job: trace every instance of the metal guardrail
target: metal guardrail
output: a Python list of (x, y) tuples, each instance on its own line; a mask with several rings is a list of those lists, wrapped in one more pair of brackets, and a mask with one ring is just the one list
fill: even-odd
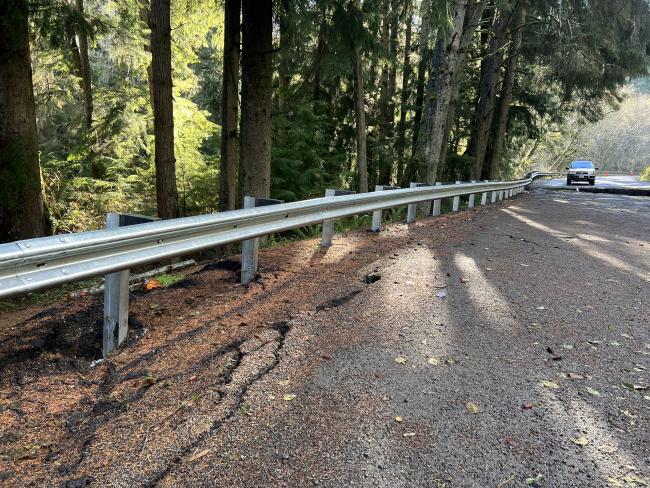
[(198, 216), (158, 221), (124, 227), (25, 240), (0, 245), (0, 298), (8, 297), (110, 273), (190, 253), (321, 222), (421, 202), (473, 194), (520, 189), (528, 185), (537, 177), (550, 176), (555, 173), (535, 173), (522, 180), (452, 184), (318, 198), (264, 207), (238, 210)]

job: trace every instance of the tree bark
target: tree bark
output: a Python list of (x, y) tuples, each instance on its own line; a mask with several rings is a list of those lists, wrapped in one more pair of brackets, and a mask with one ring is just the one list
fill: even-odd
[(362, 62), (361, 50), (359, 48), (353, 61), (354, 92), (355, 96), (355, 113), (356, 125), (357, 159), (358, 187), (359, 192), (368, 192), (368, 168), (366, 138), (367, 140), (364, 101), (364, 92)]
[(520, 0), (516, 8), (515, 16), (513, 22), (513, 29), (511, 35), (511, 45), (509, 51), (501, 92), (495, 127), (489, 171), (489, 179), (498, 179), (507, 125), (509, 117), (509, 111), (512, 100), (512, 95), (518, 61), (519, 52), (521, 48), (524, 24), (526, 13), (526, 1)]
[(156, 187), (158, 212), (158, 216), (165, 219), (178, 217), (179, 213), (174, 150), (174, 135), (171, 48), (170, 0), (151, 0), (151, 14), (150, 21), (151, 25), (152, 77), (155, 149)]
[(442, 36), (438, 39), (432, 60), (429, 78), (427, 98), (424, 116), (418, 140), (416, 157), (422, 160), (426, 167), (424, 182), (432, 184), (436, 181), (445, 126), (447, 118), (455, 70), (458, 69), (458, 63), (459, 49), (467, 5), (466, 0), (455, 0), (451, 28), (447, 40)]
[[(85, 25), (76, 25), (75, 30), (75, 47), (79, 57), (78, 74), (80, 78), (80, 85), (83, 93), (84, 105), (84, 127), (87, 131), (92, 127), (93, 107), (92, 80), (88, 48), (88, 36)], [(84, 19), (84, 5), (83, 0), (75, 0), (75, 7), (80, 17)]]
[(443, 136), (438, 173), (440, 177), (445, 171), (446, 162), (451, 131), (456, 121), (456, 112), (462, 76), (464, 72), (467, 60), (467, 52), (475, 32), (481, 21), (488, 0), (482, 0), (468, 8), (463, 28), (463, 31), (459, 48), (459, 53), (457, 65), (452, 82), (452, 92), (450, 98), (449, 110)]
[(412, 25), (413, 16), (411, 10), (411, 0), (405, 0), (404, 7), (403, 16), (405, 20), (405, 43), (403, 60), (402, 81), (402, 86), (400, 98), (400, 117), (398, 125), (397, 148), (398, 161), (397, 164), (397, 181), (400, 186), (405, 186), (408, 182), (403, 178), (404, 174), (404, 163), (406, 140), (406, 123), (407, 105), (409, 94), (409, 83), (411, 71), (410, 60)]
[(289, 61), (291, 45), (290, 39), (291, 35), (290, 32), (291, 0), (281, 0), (282, 10), (279, 16), (280, 47), (279, 54), (280, 56), (279, 69), (278, 109), (281, 114), (285, 112), (285, 106), (291, 77), (289, 71)]
[(242, 5), (243, 22), (242, 29), (242, 68), (240, 150), (240, 181), (241, 195), (265, 198), (270, 196), (271, 146), (272, 77), (273, 73), (272, 56), (272, 32), (273, 28), (272, 15), (272, 0), (257, 1), (251, 0), (243, 0)]
[[(421, 20), (421, 24), (418, 53), (419, 58), (416, 89), (415, 110), (413, 122), (412, 156), (411, 161), (415, 161), (414, 157), (416, 152), (424, 103), (425, 80), (428, 56), (429, 51), (428, 47), (430, 32), (429, 21), (430, 23), (430, 16), (431, 0), (423, 0), (421, 6), (420, 14)], [(412, 167), (406, 178), (411, 179), (415, 178), (414, 170)]]
[(26, 0), (2, 0), (0, 4), (0, 243), (42, 236), (46, 233), (46, 220), (42, 196), (40, 168), (38, 154), (36, 121), (31, 66), (28, 23), (28, 9)]
[(223, 74), (222, 99), (221, 153), (220, 170), (220, 210), (224, 211), (237, 209), (238, 165), (238, 136), (237, 131), (239, 103), (238, 97), (240, 52), (239, 53), (241, 0), (225, 0)]
[(481, 63), (481, 72), (479, 86), (479, 97), (477, 103), (472, 133), (468, 146), (467, 154), (473, 157), (471, 179), (480, 179), (484, 164), (494, 115), (497, 87), (499, 80), (501, 65), (503, 57), (502, 50), (505, 44), (505, 38), (511, 15), (507, 12), (499, 13), (495, 11), (493, 23), (491, 29), (492, 35), (488, 45), (487, 53)]
[(313, 78), (312, 83), (312, 92), (314, 100), (319, 100), (322, 95), (322, 89), (321, 85), (322, 75), (322, 61), (327, 49), (326, 37), (328, 26), (326, 13), (324, 10), (320, 23), (317, 42), (312, 64), (312, 74)]
[[(390, 172), (390, 163), (386, 149), (390, 130), (389, 115), (389, 102), (390, 96), (389, 73), (390, 70), (389, 63), (386, 59), (381, 59), (379, 109), (379, 129), (378, 134), (380, 143), (384, 149), (379, 151), (378, 157), (373, 158), (379, 164), (373, 164), (373, 180), (376, 176), (379, 184), (389, 184)], [(390, 25), (390, 0), (383, 0), (382, 10), (387, 13), (383, 19), (380, 40), (381, 46), (385, 55), (389, 53)]]

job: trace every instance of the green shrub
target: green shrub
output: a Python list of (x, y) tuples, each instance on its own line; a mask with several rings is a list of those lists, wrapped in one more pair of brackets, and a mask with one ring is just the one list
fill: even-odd
[(648, 164), (642, 171), (640, 177), (641, 181), (650, 181), (650, 164)]

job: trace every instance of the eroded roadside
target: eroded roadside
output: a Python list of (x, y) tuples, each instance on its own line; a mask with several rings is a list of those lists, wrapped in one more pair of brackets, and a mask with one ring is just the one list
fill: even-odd
[[(198, 266), (186, 273), (185, 279), (169, 288), (134, 295), (131, 300), (130, 335), (127, 346), (106, 360), (98, 362), (102, 314), (100, 298), (86, 295), (41, 311), (11, 327), (0, 329), (0, 435), (0, 483), (9, 485), (72, 485), (152, 485), (165, 476), (170, 467), (183, 461), (198, 443), (235, 414), (239, 414), (247, 389), (277, 364), (284, 339), (295, 317), (332, 309), (346, 302), (369, 286), (365, 270), (384, 250), (384, 241), (378, 241), (373, 234), (362, 231), (340, 236), (329, 251), (322, 251), (314, 239), (262, 251), (260, 278), (246, 289), (237, 284), (237, 265), (231, 261)], [(384, 234), (394, 246), (411, 245), (417, 238), (398, 225)], [(439, 218), (435, 227), (452, 220), (466, 219), (468, 215)], [(440, 240), (459, 238), (457, 231), (436, 236)], [(416, 224), (418, 229), (433, 226), (433, 220)]]

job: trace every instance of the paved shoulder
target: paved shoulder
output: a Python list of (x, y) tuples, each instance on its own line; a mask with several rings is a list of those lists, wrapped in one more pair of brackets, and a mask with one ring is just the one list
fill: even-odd
[(635, 198), (577, 194), (536, 193), (508, 202), (498, 209), (474, 212), (408, 228), (398, 225), (375, 237), (383, 250), (352, 282), (340, 288), (340, 298), (290, 321), (277, 366), (247, 391), (241, 412), (194, 448), (203, 458), (178, 465), (161, 480), (162, 486), (433, 486), (474, 487), (495, 486), (604, 487), (631, 480), (648, 481), (650, 448), (647, 425), (650, 418), (648, 388), (650, 248), (649, 201)]

